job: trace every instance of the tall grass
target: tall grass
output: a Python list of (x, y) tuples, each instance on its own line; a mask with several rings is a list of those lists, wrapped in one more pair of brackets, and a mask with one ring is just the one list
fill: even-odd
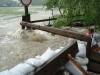
[[(25, 14), (24, 7), (0, 7), (0, 15), (24, 15)], [(29, 10), (30, 15), (31, 14), (34, 14), (38, 12), (36, 11), (31, 11)]]

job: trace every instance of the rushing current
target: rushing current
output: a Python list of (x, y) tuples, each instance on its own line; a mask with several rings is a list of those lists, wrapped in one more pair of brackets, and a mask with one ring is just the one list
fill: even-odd
[[(22, 30), (20, 25), (21, 19), (21, 17), (6, 19), (1, 19), (4, 17), (0, 17), (0, 72), (6, 70), (8, 70), (20, 63), (23, 63), (24, 62), (29, 58), (35, 57), (36, 55), (40, 55), (44, 53), (48, 47), (51, 47), (52, 50), (58, 49), (58, 48), (67, 46), (70, 43), (76, 40), (70, 38), (57, 35), (56, 35), (46, 32), (38, 30), (32, 31), (34, 30), (28, 31)], [(32, 20), (42, 19), (45, 18), (49, 18), (51, 15), (51, 11), (46, 11), (48, 12), (42, 11), (37, 14), (33, 15), (31, 15)], [(36, 24), (42, 25), (46, 25), (49, 23), (47, 22), (41, 22)], [(86, 31), (81, 29), (82, 33), (84, 31)], [(78, 30), (76, 27), (74, 30)]]

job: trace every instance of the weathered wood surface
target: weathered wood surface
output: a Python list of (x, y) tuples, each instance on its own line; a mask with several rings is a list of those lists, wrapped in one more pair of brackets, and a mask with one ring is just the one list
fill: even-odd
[(91, 42), (87, 42), (86, 51), (86, 56), (89, 57), (90, 56), (91, 48)]
[(90, 54), (89, 59), (93, 60), (98, 63), (98, 61), (100, 65), (100, 53), (95, 52), (91, 51)]
[(67, 58), (80, 70), (84, 75), (88, 75), (88, 73), (81, 67), (82, 66), (78, 64), (70, 55), (69, 53), (67, 56)]
[(89, 64), (86, 66), (88, 66), (88, 70), (94, 72), (99, 73), (100, 75), (100, 63), (92, 62), (94, 61), (89, 61)]
[(87, 65), (89, 70), (97, 73), (100, 73), (100, 53), (95, 52), (91, 51), (90, 54), (89, 58), (89, 62), (88, 65)]
[[(54, 75), (61, 67), (65, 65), (66, 62), (67, 64), (68, 60), (67, 55), (70, 54), (71, 54), (72, 57), (74, 57), (78, 51), (77, 42), (75, 42), (71, 43), (71, 44), (67, 46), (59, 52), (54, 56), (47, 61), (44, 66), (39, 69), (34, 75)], [(28, 75), (33, 75), (31, 73)]]
[(84, 41), (89, 42), (91, 42), (91, 38), (86, 35), (74, 32), (65, 30), (57, 29), (59, 28), (54, 28), (43, 26), (38, 25), (26, 22), (22, 21), (20, 24), (23, 26), (27, 26), (33, 28), (33, 29), (37, 29), (45, 31), (56, 34), (61, 35), (63, 36), (72, 38)]

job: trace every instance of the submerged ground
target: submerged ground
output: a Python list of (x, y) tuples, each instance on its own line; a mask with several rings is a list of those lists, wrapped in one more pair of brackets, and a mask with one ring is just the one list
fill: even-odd
[[(48, 36), (51, 36), (51, 38), (46, 41), (41, 42), (37, 42), (32, 40), (30, 40), (27, 38), (16, 38), (12, 36), (13, 33), (19, 29), (21, 29), (20, 23), (21, 21), (21, 16), (19, 15), (10, 15), (12, 14), (8, 15), (6, 13), (6, 15), (2, 13), (3, 14), (0, 18), (0, 71), (3, 71), (8, 69), (8, 70), (20, 63), (22, 63), (29, 58), (35, 57), (36, 55), (40, 55), (49, 47), (50, 47), (55, 50), (56, 49), (61, 47), (59, 46), (65, 46), (67, 45), (67, 41), (68, 41), (66, 37), (56, 36), (57, 37), (50, 35), (48, 32)], [(34, 10), (38, 10), (34, 12), (38, 12), (36, 13), (31, 15), (31, 20), (41, 19), (45, 18), (49, 18), (51, 15), (51, 11), (46, 11), (48, 12), (43, 11), (41, 7), (36, 8), (32, 7), (34, 8), (31, 7), (30, 11)], [(23, 7), (19, 7), (21, 8), (17, 7), (19, 8), (14, 12), (19, 11), (23, 11), (21, 12), (25, 11), (23, 9)], [(43, 23), (39, 23), (37, 24), (44, 25), (44, 23)], [(58, 13), (57, 11), (56, 13)], [(13, 12), (13, 9), (12, 10)], [(17, 16), (19, 17), (16, 17)], [(45, 23), (46, 25), (46, 22)]]
[[(21, 16), (22, 15), (24, 15), (24, 7), (11, 7), (13, 8), (4, 7), (6, 8), (0, 7), (0, 72), (6, 70), (8, 70), (20, 63), (22, 63), (28, 59), (29, 58), (35, 57), (36, 55), (40, 55), (49, 47), (54, 50), (60, 48), (61, 46), (64, 47), (69, 43), (75, 40), (71, 39), (66, 38), (68, 37), (64, 37), (56, 35), (55, 36), (50, 34), (51, 33), (46, 33), (49, 38), (47, 41), (39, 42), (34, 41), (27, 38), (16, 38), (11, 35), (15, 33), (18, 29), (21, 29), (20, 23), (22, 19)], [(29, 7), (29, 10), (31, 14), (31, 20), (35, 20), (46, 19), (52, 16), (52, 11), (46, 11), (45, 13), (45, 9), (42, 9), (42, 6), (32, 6), (34, 7)], [(49, 23), (47, 22), (41, 22), (37, 24), (41, 25), (46, 25)], [(55, 14), (59, 14), (59, 13), (56, 9), (54, 13)], [(80, 28), (79, 29), (80, 31)]]

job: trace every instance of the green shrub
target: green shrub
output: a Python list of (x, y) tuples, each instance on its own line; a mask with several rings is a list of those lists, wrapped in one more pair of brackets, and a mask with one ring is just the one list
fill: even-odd
[[(48, 2), (44, 5), (46, 5), (48, 10), (51, 9), (52, 9), (52, 7), (56, 8), (57, 7), (63, 11), (61, 15), (63, 17), (58, 18), (60, 17), (58, 17), (56, 22), (55, 20), (54, 27), (62, 28), (60, 27), (63, 26), (70, 24), (72, 27), (73, 21), (82, 20), (83, 20), (83, 23), (84, 27), (89, 28), (87, 29), (91, 28), (91, 26), (95, 28), (93, 29), (97, 30), (95, 31), (100, 30), (100, 0), (48, 0)], [(82, 16), (79, 16), (80, 15)], [(58, 22), (59, 21), (61, 22)], [(61, 24), (63, 25), (60, 25)]]

